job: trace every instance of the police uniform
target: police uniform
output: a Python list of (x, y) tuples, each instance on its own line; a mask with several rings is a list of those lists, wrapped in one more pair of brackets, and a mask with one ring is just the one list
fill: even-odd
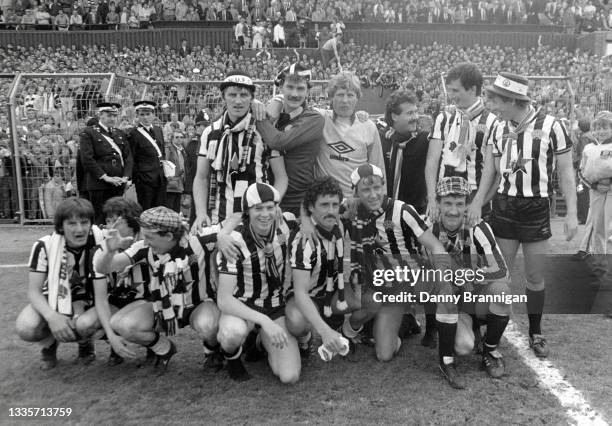
[[(131, 152), (125, 134), (122, 130), (104, 127), (100, 122), (92, 126), (86, 127), (80, 135), (80, 161), (83, 171), (83, 187), (92, 203), (95, 213), (95, 222), (100, 225), (104, 220), (102, 208), (106, 200), (115, 196), (122, 196), (126, 185), (115, 186), (102, 180), (103, 176), (126, 178), (131, 179), (133, 162)], [(117, 112), (118, 104), (103, 103), (98, 105), (99, 112)]]
[[(133, 179), (137, 195), (138, 202), (144, 210), (154, 207), (165, 205), (167, 181), (165, 177), (161, 161), (165, 159), (164, 140), (162, 129), (160, 127), (151, 125), (148, 129), (141, 124), (137, 126), (129, 130), (127, 136), (130, 147), (132, 151), (134, 162)], [(154, 110), (156, 103), (148, 101), (140, 101), (133, 104), (136, 110), (145, 109), (149, 109)]]

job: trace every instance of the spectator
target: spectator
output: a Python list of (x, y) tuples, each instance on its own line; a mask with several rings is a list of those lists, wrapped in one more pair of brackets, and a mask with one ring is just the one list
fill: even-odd
[(54, 24), (57, 29), (61, 31), (67, 31), (69, 30), (70, 20), (66, 15), (62, 9), (60, 9), (57, 15), (54, 20)]
[(109, 29), (113, 29), (116, 30), (119, 28), (120, 20), (120, 15), (117, 13), (116, 8), (114, 2), (110, 2), (110, 8), (108, 13), (106, 16), (106, 21), (109, 25)]
[(188, 7), (184, 0), (180, 0), (176, 3), (175, 12), (175, 16), (177, 21), (185, 21), (188, 10)]
[(285, 47), (285, 43), (286, 39), (284, 24), (284, 19), (280, 18), (278, 22), (274, 27), (274, 33), (273, 38), (274, 46), (278, 48), (282, 48)]
[(184, 147), (188, 142), (185, 132), (180, 131), (174, 131), (170, 137), (171, 143), (166, 144), (166, 158), (175, 165), (175, 176), (168, 178), (166, 190), (166, 206), (180, 214), (181, 208), (181, 199), (184, 191), (185, 175), (185, 168), (186, 156)]

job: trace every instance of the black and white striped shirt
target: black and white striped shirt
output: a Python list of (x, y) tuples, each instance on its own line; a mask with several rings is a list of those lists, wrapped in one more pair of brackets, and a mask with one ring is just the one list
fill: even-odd
[[(189, 268), (180, 272), (177, 278), (177, 285), (179, 280), (183, 280), (187, 284), (192, 284), (191, 298), (194, 305), (207, 300), (216, 300), (216, 287), (215, 267), (211, 262), (215, 261), (211, 255), (216, 246), (217, 234), (220, 229), (219, 225), (204, 228), (196, 235), (189, 236), (187, 246), (176, 245), (168, 254), (171, 260), (183, 259), (187, 257)], [(124, 251), (133, 264), (142, 264), (148, 266), (149, 274), (163, 275), (163, 261), (157, 262), (162, 257), (150, 252), (150, 247), (145, 244), (144, 240), (139, 240)]]
[(476, 269), (481, 270), (484, 280), (481, 284), (508, 277), (508, 269), (502, 254), (498, 246), (491, 227), (486, 222), (482, 221), (472, 227), (463, 226), (451, 234), (438, 222), (434, 223), (432, 227), (432, 232), (441, 242), (457, 266), (461, 268)]
[(496, 126), (488, 142), (493, 145), (493, 152), (496, 157), (500, 157), (500, 167), (502, 178), (497, 192), (509, 196), (525, 198), (539, 197), (543, 198), (550, 197), (553, 193), (553, 174), (556, 156), (571, 151), (572, 143), (564, 125), (554, 117), (540, 110), (536, 113), (523, 132), (518, 134), (515, 142), (507, 143), (513, 139), (508, 138), (509, 133), (515, 131), (515, 125), (508, 121), (500, 121)]
[(465, 164), (460, 162), (457, 167), (447, 164), (452, 162), (447, 157), (452, 156), (458, 143), (461, 125), (463, 119), (462, 114), (456, 109), (440, 112), (436, 118), (428, 139), (437, 139), (443, 141), (443, 146), (438, 179), (451, 176), (461, 176), (467, 180), (472, 190), (476, 190), (480, 182), (484, 165), (484, 157), (486, 142), (497, 121), (497, 117), (486, 109), (470, 121), (468, 141), (470, 145), (473, 139), (474, 148), (467, 158)]
[(283, 221), (277, 228), (272, 243), (274, 259), (280, 278), (280, 285), (269, 285), (266, 278), (266, 256), (263, 249), (259, 249), (249, 227), (244, 224), (240, 225), (232, 234), (238, 245), (240, 252), (236, 260), (228, 260), (221, 252), (217, 252), (217, 260), (219, 268), (219, 274), (236, 275), (236, 286), (233, 296), (248, 306), (262, 310), (267, 310), (283, 306), (285, 302), (283, 284), (286, 278), (285, 264), (287, 256), (287, 244), (289, 236), (289, 226)]

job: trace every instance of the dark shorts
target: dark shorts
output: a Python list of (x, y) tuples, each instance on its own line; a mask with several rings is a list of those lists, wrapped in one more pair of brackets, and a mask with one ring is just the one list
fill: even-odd
[(255, 305), (249, 304), (245, 304), (250, 308), (254, 310), (267, 316), (274, 321), (279, 318), (285, 316), (285, 305), (277, 307), (269, 308), (263, 308)]
[(548, 198), (525, 198), (513, 197), (501, 194), (496, 194), (492, 203), (491, 226), (496, 237), (528, 243), (533, 242), (545, 241), (552, 236), (550, 222), (550, 202)]

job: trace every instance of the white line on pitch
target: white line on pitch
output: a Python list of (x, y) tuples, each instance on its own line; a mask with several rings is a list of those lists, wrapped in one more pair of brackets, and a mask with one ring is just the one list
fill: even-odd
[(519, 331), (515, 323), (510, 321), (504, 333), (507, 341), (511, 344), (528, 367), (533, 370), (542, 386), (555, 396), (566, 410), (567, 416), (579, 425), (608, 425), (607, 421), (591, 407), (583, 395), (566, 380), (563, 378), (563, 374), (549, 361), (540, 359), (535, 356), (527, 343), (528, 338)]
[(0, 265), (0, 268), (17, 268), (26, 267), (29, 265), (26, 263), (22, 264), (14, 264)]

